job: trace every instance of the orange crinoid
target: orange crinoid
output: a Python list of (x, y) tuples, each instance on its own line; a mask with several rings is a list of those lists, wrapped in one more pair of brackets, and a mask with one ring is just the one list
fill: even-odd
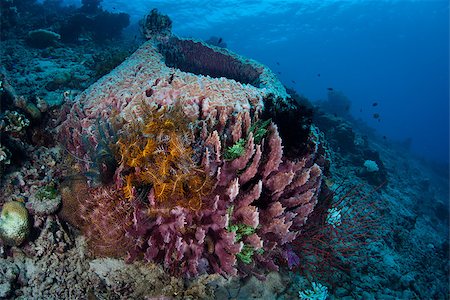
[(206, 173), (197, 166), (197, 162), (193, 159), (194, 153), (192, 146), (193, 140), (192, 130), (188, 119), (179, 108), (168, 109), (151, 107), (142, 103), (140, 111), (140, 116), (126, 126), (124, 128), (117, 143), (117, 150), (123, 177), (123, 192), (126, 198), (130, 199), (140, 194), (142, 190), (151, 190), (156, 203), (150, 203), (150, 206), (159, 209), (170, 209), (176, 206), (197, 210), (201, 208), (201, 197), (211, 190), (211, 182)]

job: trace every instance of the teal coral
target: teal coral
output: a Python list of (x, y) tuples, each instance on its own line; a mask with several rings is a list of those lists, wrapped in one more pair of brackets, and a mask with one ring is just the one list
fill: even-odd
[(312, 288), (311, 290), (299, 291), (299, 298), (302, 300), (326, 300), (328, 296), (328, 291), (327, 287), (319, 283), (313, 282), (312, 284)]

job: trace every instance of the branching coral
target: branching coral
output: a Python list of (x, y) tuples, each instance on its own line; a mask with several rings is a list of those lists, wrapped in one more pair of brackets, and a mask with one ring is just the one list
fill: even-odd
[(331, 191), (325, 188), (321, 200), (305, 225), (298, 237), (292, 244), (293, 249), (300, 257), (302, 264), (297, 263), (289, 266), (300, 270), (304, 275), (326, 279), (337, 274), (342, 275), (349, 273), (349, 262), (354, 262), (362, 258), (360, 252), (368, 242), (375, 239), (374, 232), (380, 228), (380, 221), (373, 215), (377, 211), (376, 202), (372, 201), (364, 201), (374, 193), (376, 189), (371, 192), (364, 192), (361, 186), (349, 188), (342, 185)]

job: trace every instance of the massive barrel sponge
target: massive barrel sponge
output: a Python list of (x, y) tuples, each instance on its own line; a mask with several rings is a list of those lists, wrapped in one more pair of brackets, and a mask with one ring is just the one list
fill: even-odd
[[(79, 171), (97, 170), (102, 178), (100, 186), (87, 187), (88, 194), (68, 197), (63, 201), (77, 201), (75, 213), (81, 214), (79, 226), (87, 237), (92, 251), (97, 255), (127, 255), (130, 260), (140, 258), (161, 263), (172, 272), (193, 276), (203, 272), (235, 275), (239, 272), (253, 273), (260, 267), (277, 269), (286, 246), (300, 234), (303, 225), (316, 205), (322, 177), (323, 151), (318, 134), (312, 129), (306, 144), (305, 156), (288, 159), (283, 151), (283, 143), (276, 124), (269, 119), (260, 119), (268, 100), (272, 109), (278, 107), (289, 108), (292, 103), (282, 85), (270, 70), (254, 61), (243, 58), (224, 49), (212, 47), (197, 41), (173, 37), (164, 41), (149, 40), (122, 64), (80, 95), (58, 130), (61, 142), (77, 163)], [(76, 187), (82, 186), (77, 181), (72, 192), (77, 194)]]

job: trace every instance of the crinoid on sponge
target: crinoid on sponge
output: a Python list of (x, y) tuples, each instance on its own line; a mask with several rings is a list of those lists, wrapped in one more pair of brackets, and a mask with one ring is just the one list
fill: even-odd
[[(277, 128), (270, 120), (260, 121), (247, 112), (233, 112), (226, 123), (220, 123), (223, 117), (219, 114), (207, 120), (197, 119), (191, 121), (192, 137), (184, 146), (191, 159), (181, 156), (171, 160), (172, 171), (153, 170), (162, 166), (151, 161), (150, 168), (162, 179), (164, 173), (177, 174), (178, 170), (192, 170), (194, 175), (207, 174), (206, 189), (198, 193), (202, 204), (197, 210), (178, 201), (170, 202), (171, 198), (189, 201), (186, 194), (179, 193), (169, 194), (165, 203), (158, 199), (158, 189), (151, 189), (143, 201), (137, 196), (142, 194), (133, 180), (139, 181), (136, 171), (142, 172), (140, 167), (121, 167), (124, 178), (131, 184), (131, 188), (125, 187), (125, 191), (133, 196), (130, 200), (134, 206), (133, 224), (127, 234), (138, 242), (129, 251), (131, 259), (143, 256), (146, 260), (160, 262), (173, 273), (191, 276), (204, 272), (234, 275), (262, 269), (277, 269), (275, 262), (282, 249), (295, 238), (316, 204), (321, 178), (321, 168), (314, 162), (322, 156), (319, 144), (312, 134), (310, 142), (316, 152), (296, 161), (283, 160), (283, 150)], [(141, 141), (141, 145), (133, 148), (141, 154), (148, 141)], [(164, 125), (166, 116), (156, 118)], [(138, 156), (130, 156), (122, 159), (131, 161)], [(165, 126), (154, 126), (160, 130)], [(166, 134), (174, 129), (164, 130)], [(170, 138), (163, 138), (165, 144)], [(118, 151), (123, 154), (131, 152)], [(193, 145), (191, 150), (187, 145)]]
[(199, 166), (199, 162), (195, 160), (195, 154), (192, 147), (194, 142), (189, 120), (179, 107), (169, 109), (152, 107), (143, 103), (140, 110), (142, 114), (140, 118), (122, 128), (117, 146), (118, 157), (121, 171), (117, 176), (123, 180), (121, 184), (123, 193), (126, 198), (130, 199), (151, 189), (156, 203), (150, 203), (150, 208), (169, 209), (179, 206), (198, 211), (201, 207), (201, 197), (210, 192), (211, 182), (207, 175)]
[[(278, 108), (289, 109), (291, 105), (285, 90), (274, 74), (264, 66), (224, 50), (219, 53), (226, 65), (211, 60), (211, 50), (206, 44), (189, 41), (178, 42), (177, 46), (184, 55), (181, 65), (169, 67), (167, 59), (153, 42), (149, 41), (143, 45), (121, 65), (81, 94), (58, 130), (60, 140), (64, 142), (66, 148), (78, 158), (81, 172), (88, 171), (90, 165), (82, 162), (94, 161), (101, 144), (98, 139), (101, 122), (114, 126), (116, 139), (112, 152), (118, 168), (108, 168), (115, 173), (113, 183), (104, 181), (100, 187), (89, 187), (83, 201), (89, 204), (84, 212), (82, 232), (88, 237), (90, 248), (97, 252), (109, 255), (122, 256), (126, 251), (128, 260), (141, 259), (162, 264), (171, 273), (186, 276), (194, 276), (205, 273), (217, 273), (229, 275), (262, 273), (266, 270), (276, 270), (283, 260), (282, 252), (299, 234), (316, 205), (321, 186), (325, 153), (319, 135), (311, 134), (310, 125), (299, 122), (288, 122), (297, 126), (304, 126), (305, 133), (304, 150), (288, 156), (276, 120), (262, 114), (267, 104), (263, 99), (272, 102), (273, 111)], [(194, 61), (200, 65), (195, 70), (178, 68)], [(227, 68), (216, 74), (217, 78), (208, 77), (212, 68)], [(192, 55), (192, 44), (202, 55)], [(113, 247), (118, 240), (125, 247)]]

